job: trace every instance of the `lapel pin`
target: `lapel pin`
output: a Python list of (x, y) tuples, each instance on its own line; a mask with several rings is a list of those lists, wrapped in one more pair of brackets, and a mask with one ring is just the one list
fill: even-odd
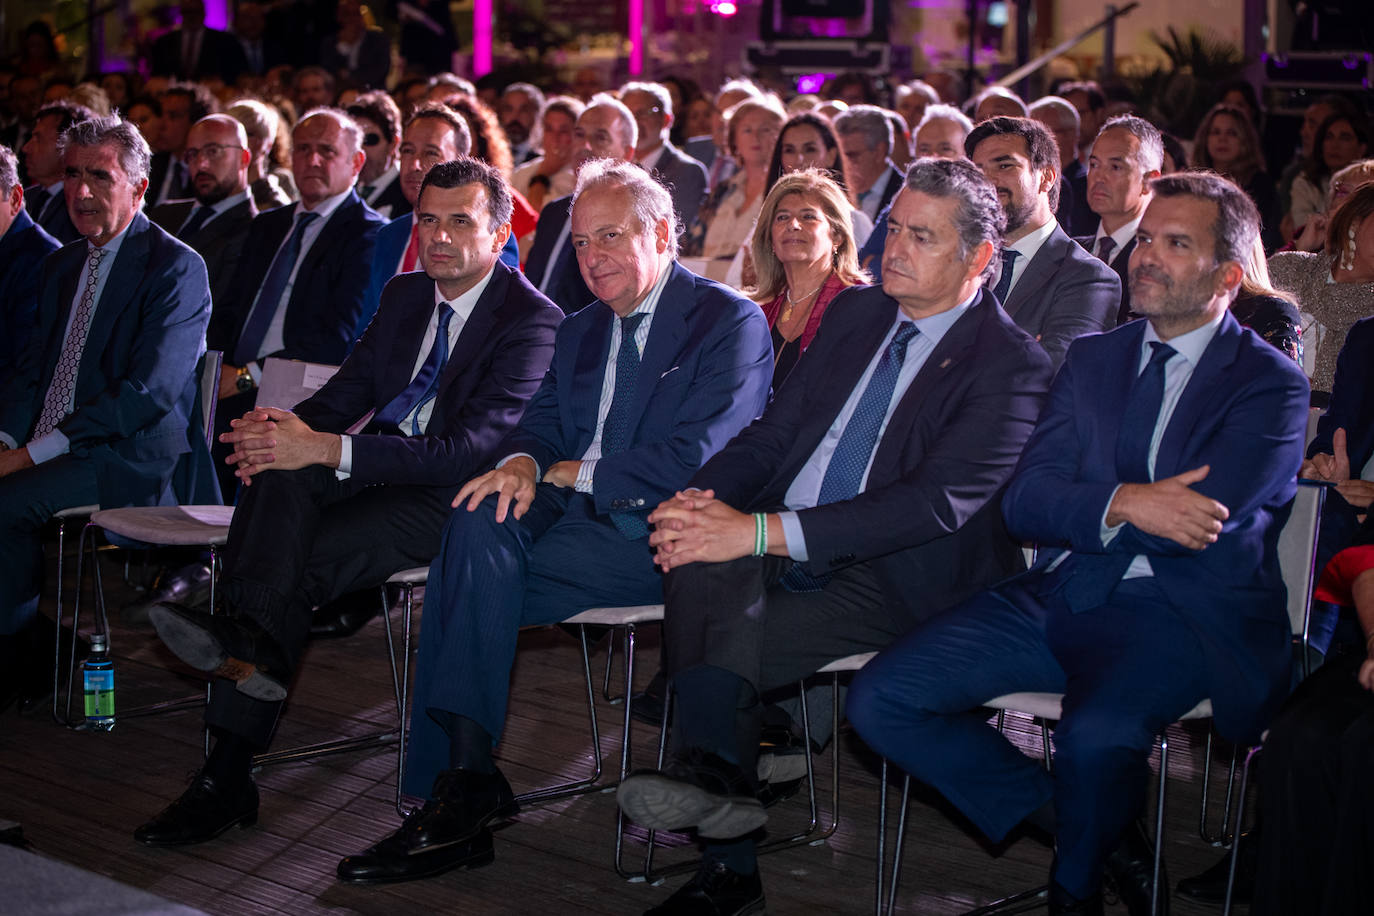
[(951, 358), (945, 358), (942, 362), (939, 367), (941, 369), (945, 369), (951, 364), (952, 360)]

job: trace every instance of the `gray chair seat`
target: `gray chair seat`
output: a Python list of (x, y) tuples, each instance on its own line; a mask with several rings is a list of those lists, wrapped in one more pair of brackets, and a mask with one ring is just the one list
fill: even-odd
[(226, 543), (234, 507), (207, 505), (189, 506), (142, 507), (96, 511), (91, 517), (92, 524), (122, 537), (146, 543), (164, 546), (218, 546)]

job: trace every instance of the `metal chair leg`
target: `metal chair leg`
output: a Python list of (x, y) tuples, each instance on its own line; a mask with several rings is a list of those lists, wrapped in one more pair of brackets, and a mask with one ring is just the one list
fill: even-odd
[[(887, 892), (886, 911), (889, 915), (894, 911), (897, 891), (900, 878), (902, 855), (904, 848), (906, 824), (908, 813), (910, 786), (910, 775), (904, 772), (902, 788), (899, 805), (899, 815), (897, 832), (894, 844), (892, 873)], [(886, 781), (883, 788), (886, 793)]]
[(1242, 770), (1242, 775), (1233, 831), (1234, 841), (1231, 848), (1227, 883), (1222, 916), (1230, 916), (1233, 907), (1234, 887), (1236, 878), (1246, 792), (1247, 790), (1251, 765), (1256, 755), (1262, 750), (1262, 746), (1253, 746), (1247, 752)]
[(1166, 800), (1168, 748), (1168, 737), (1166, 732), (1160, 735), (1160, 752), (1159, 779), (1154, 842), (1155, 847), (1151, 891), (1151, 916), (1160, 912), (1161, 894), (1161, 877), (1162, 873)]
[(1208, 824), (1208, 815), (1210, 795), (1211, 762), (1214, 730), (1209, 728), (1205, 743), (1198, 831), (1201, 839), (1212, 846), (1228, 846), (1234, 836), (1228, 832), (1235, 785), (1235, 779), (1239, 756), (1239, 748), (1233, 746), (1226, 782), (1226, 788), (1219, 830), (1212, 834)]

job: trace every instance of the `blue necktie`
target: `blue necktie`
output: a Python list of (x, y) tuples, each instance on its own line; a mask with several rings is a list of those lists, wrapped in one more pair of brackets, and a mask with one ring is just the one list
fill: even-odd
[(449, 328), (455, 311), (446, 303), (440, 303), (438, 325), (435, 339), (425, 360), (408, 386), (377, 413), (372, 422), (379, 425), (400, 427), (401, 421), (413, 412), (414, 416), (411, 423), (411, 435), (420, 435), (421, 431), (419, 423), (420, 409), (437, 395), (440, 382), (449, 354)]
[(1010, 289), (1016, 259), (1020, 257), (1020, 253), (1011, 248), (1003, 248), (1001, 252), (1001, 274), (993, 292), (1000, 305), (1005, 306)]
[(1150, 483), (1153, 477), (1149, 472), (1149, 448), (1163, 402), (1166, 362), (1178, 352), (1164, 342), (1151, 341), (1153, 352), (1148, 363), (1133, 384), (1121, 416), (1121, 426), (1116, 445), (1116, 464), (1119, 480), (1126, 483)]
[[(913, 322), (903, 322), (884, 352), (843, 432), (831, 457), (822, 481), (817, 506), (850, 499), (858, 494), (861, 482), (877, 446), (881, 427), (894, 393), (910, 340), (919, 332)], [(813, 576), (799, 563), (789, 568), (780, 581), (790, 591), (817, 591), (829, 581), (829, 575)]]
[(305, 211), (297, 216), (296, 224), (286, 243), (278, 251), (261, 286), (233, 354), (233, 364), (243, 366), (257, 358), (300, 254), (303, 234), (306, 226), (319, 217), (316, 213)]
[[(640, 366), (640, 354), (635, 339), (635, 331), (646, 315), (642, 313), (621, 318), (621, 340), (617, 356), (615, 381), (612, 401), (605, 420), (602, 439), (602, 455), (609, 456), (625, 451), (629, 447), (632, 430), (631, 417)], [(611, 519), (621, 533), (630, 540), (648, 536), (648, 529), (643, 513), (611, 512)]]

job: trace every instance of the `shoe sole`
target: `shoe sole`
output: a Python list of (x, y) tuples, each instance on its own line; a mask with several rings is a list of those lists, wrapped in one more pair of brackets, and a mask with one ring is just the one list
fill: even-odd
[(493, 863), (495, 859), (494, 850), (488, 849), (472, 856), (450, 863), (443, 863), (422, 871), (402, 876), (350, 877), (336, 873), (339, 880), (343, 883), (354, 885), (369, 885), (392, 884), (435, 877), (456, 870), (469, 870), (487, 866)]
[(240, 692), (255, 699), (267, 702), (278, 702), (284, 699), (287, 693), (285, 685), (266, 675), (255, 664), (228, 656), (220, 643), (201, 627), (188, 621), (179, 614), (161, 606), (155, 606), (148, 615), (162, 642), (184, 663), (213, 677), (222, 677), (232, 681)]
[(163, 848), (196, 845), (214, 839), (236, 826), (243, 829), (253, 826), (257, 823), (258, 813), (256, 810), (225, 823), (213, 832), (206, 835), (188, 839), (160, 840), (140, 837), (135, 833), (134, 840), (145, 846), (157, 848)]
[(699, 835), (709, 838), (729, 839), (746, 835), (763, 826), (769, 818), (757, 799), (714, 795), (698, 787), (657, 774), (643, 774), (626, 779), (617, 790), (617, 801), (623, 812), (635, 822), (652, 829), (675, 830), (696, 827)]

